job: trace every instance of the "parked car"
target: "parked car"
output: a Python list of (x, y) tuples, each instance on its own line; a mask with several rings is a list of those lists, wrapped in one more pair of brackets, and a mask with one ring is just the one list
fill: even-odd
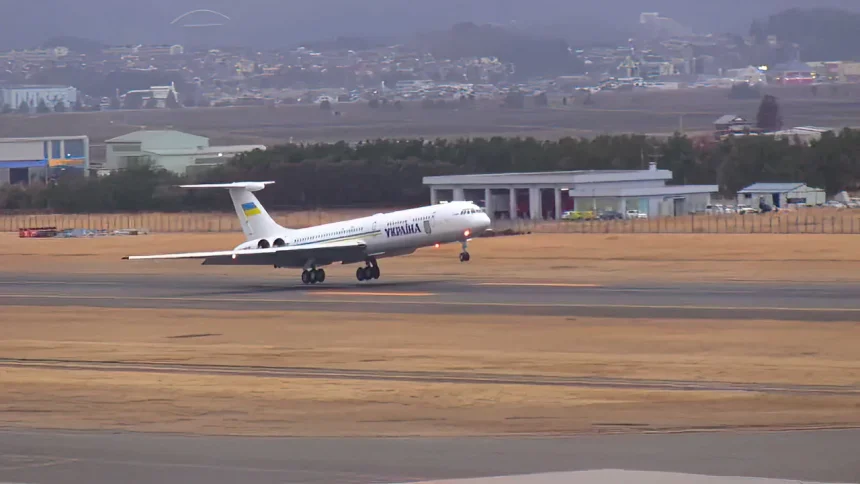
[(743, 205), (739, 204), (737, 207), (737, 213), (741, 214), (742, 215), (752, 213), (756, 213), (759, 211), (758, 210), (748, 205)]
[(619, 212), (615, 211), (603, 211), (598, 214), (598, 218), (601, 220), (620, 220), (624, 218), (623, 214)]
[(574, 221), (593, 220), (596, 218), (594, 211), (565, 211), (562, 216), (562, 220)]
[(718, 204), (714, 205), (708, 205), (706, 206), (704, 211), (706, 214), (713, 215), (719, 214), (723, 213), (724, 209), (722, 205)]
[(637, 210), (627, 210), (626, 213), (626, 218), (629, 219), (647, 219), (648, 217), (647, 213), (641, 212)]

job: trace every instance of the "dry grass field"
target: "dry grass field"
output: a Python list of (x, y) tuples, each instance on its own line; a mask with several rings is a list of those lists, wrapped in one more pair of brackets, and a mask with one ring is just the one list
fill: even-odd
[[(529, 235), (474, 239), (471, 244), (472, 261), (465, 265), (458, 262), (459, 245), (454, 244), (420, 250), (411, 256), (383, 260), (386, 277), (458, 278), (505, 279), (515, 272), (518, 280), (586, 282), (657, 281), (692, 281), (701, 282), (740, 281), (841, 282), (860, 281), (860, 253), (855, 236), (748, 234), (533, 234)], [(191, 251), (220, 250), (233, 247), (244, 240), (241, 233), (198, 233), (103, 237), (84, 239), (21, 239), (15, 234), (0, 234), (0, 267), (5, 271), (64, 273), (171, 273), (222, 274), (293, 280), (297, 274), (265, 267), (229, 267), (201, 266), (198, 261), (122, 261), (122, 256)], [(353, 279), (352, 266), (332, 266), (328, 273), (334, 278)]]
[(48, 370), (14, 369), (2, 372), (3, 393), (0, 425), (25, 427), (169, 432), (174, 433), (297, 436), (435, 436), (599, 433), (640, 431), (721, 430), (740, 428), (841, 428), (859, 425), (855, 396), (792, 396), (729, 392), (664, 392), (517, 386), (513, 385), (469, 386), (446, 383), (411, 384), (396, 382), (369, 384), (365, 381), (265, 379), (250, 377), (140, 373), (60, 372)]
[(860, 385), (860, 357), (855, 348), (860, 336), (860, 322), (817, 325), (800, 322), (762, 321), (676, 320), (548, 317), (529, 317), (525, 325), (522, 316), (468, 315), (448, 319), (429, 315), (374, 313), (335, 317), (325, 312), (288, 312), (256, 311), (237, 327), (235, 314), (223, 311), (86, 308), (67, 307), (43, 308), (9, 306), (3, 311), (16, 316), (1, 323), (4, 338), (0, 343), (0, 354), (7, 358), (68, 359), (86, 361), (139, 362), (328, 368), (343, 369), (465, 372), (668, 380), (681, 380), (816, 385)]
[(274, 436), (394, 436), (538, 435), (648, 431), (801, 428), (840, 428), (858, 426), (856, 396), (793, 396), (722, 392), (661, 392), (497, 385), (481, 387), (442, 383), (411, 384), (396, 382), (369, 385), (366, 381), (263, 379), (253, 377), (169, 375), (147, 373), (57, 372), (46, 370), (15, 369), (3, 371), (3, 410), (0, 421), (3, 425), (44, 428), (95, 429), (181, 433)]
[[(601, 93), (595, 96), (596, 105), (585, 106), (574, 97), (568, 106), (556, 104), (550, 108), (514, 110), (500, 108), (496, 102), (488, 102), (471, 109), (441, 110), (423, 110), (418, 103), (406, 103), (404, 110), (369, 108), (366, 103), (338, 104), (335, 108), (342, 115), (336, 116), (313, 105), (269, 107), (202, 108), (85, 113), (70, 113), (23, 116), (11, 115), (0, 117), (0, 132), (9, 137), (88, 134), (96, 146), (106, 139), (145, 127), (151, 129), (169, 127), (210, 137), (214, 144), (276, 144), (290, 141), (326, 141), (371, 139), (381, 137), (423, 137), (427, 138), (504, 135), (527, 135), (550, 139), (566, 136), (591, 136), (607, 133), (632, 132), (660, 135), (669, 134), (681, 127), (688, 132), (711, 132), (715, 118), (728, 113), (737, 114), (754, 120), (758, 105), (758, 100), (730, 100), (725, 89), (697, 89), (661, 92)], [(860, 125), (860, 87), (844, 86), (839, 94), (824, 90), (816, 97), (806, 88), (769, 87), (768, 92), (778, 96), (786, 126), (807, 125), (837, 127)]]
[[(235, 316), (213, 311), (6, 307), (16, 318), (0, 321), (3, 337), (0, 352), (5, 358), (39, 358), (276, 366), (540, 375), (794, 384), (857, 385), (860, 380), (860, 362), (853, 344), (860, 336), (859, 323), (816, 325), (772, 321), (724, 322), (535, 317), (523, 324), (521, 318), (471, 316), (452, 319), (369, 313), (345, 319), (303, 312), (257, 312), (237, 326)], [(847, 426), (860, 425), (856, 395), (816, 395), (718, 391), (664, 391), (630, 388), (603, 388), (336, 379), (76, 370), (10, 367), (0, 371), (0, 425), (263, 435), (476, 435), (666, 430), (695, 428)]]

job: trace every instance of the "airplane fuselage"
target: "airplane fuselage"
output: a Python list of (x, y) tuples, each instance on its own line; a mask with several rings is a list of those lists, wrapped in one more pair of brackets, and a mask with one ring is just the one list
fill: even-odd
[(451, 202), (441, 204), (387, 213), (306, 228), (290, 230), (263, 238), (250, 240), (237, 246), (235, 250), (244, 250), (282, 246), (299, 247), (303, 245), (313, 245), (358, 240), (365, 242), (367, 255), (380, 258), (406, 254), (420, 248), (449, 243), (465, 241), (490, 227), (490, 219), (479, 207), (470, 202)]

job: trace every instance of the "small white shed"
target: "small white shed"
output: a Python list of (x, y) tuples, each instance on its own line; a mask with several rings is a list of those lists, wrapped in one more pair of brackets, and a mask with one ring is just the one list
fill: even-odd
[(813, 206), (825, 204), (826, 194), (823, 189), (813, 188), (801, 183), (756, 183), (738, 191), (738, 203), (757, 207), (762, 199), (766, 204), (776, 207), (784, 207), (791, 204)]

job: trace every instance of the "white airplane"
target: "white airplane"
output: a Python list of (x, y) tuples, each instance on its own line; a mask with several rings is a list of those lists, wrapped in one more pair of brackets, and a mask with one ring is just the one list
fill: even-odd
[(228, 251), (187, 253), (123, 257), (128, 260), (178, 259), (203, 259), (203, 265), (271, 265), (277, 268), (302, 268), (301, 281), (306, 284), (323, 283), (326, 277), (323, 267), (338, 262), (344, 264), (365, 263), (355, 271), (360, 282), (380, 278), (380, 269), (376, 259), (410, 254), (421, 248), (456, 242), (462, 243), (463, 251), (459, 256), (461, 263), (471, 260), (466, 246), (472, 237), (489, 229), (491, 221), (481, 208), (471, 202), (458, 201), (393, 212), (301, 229), (289, 229), (281, 226), (272, 219), (253, 193), (274, 182), (240, 182), (220, 184), (182, 185), (183, 188), (219, 188), (228, 189), (247, 241)]

